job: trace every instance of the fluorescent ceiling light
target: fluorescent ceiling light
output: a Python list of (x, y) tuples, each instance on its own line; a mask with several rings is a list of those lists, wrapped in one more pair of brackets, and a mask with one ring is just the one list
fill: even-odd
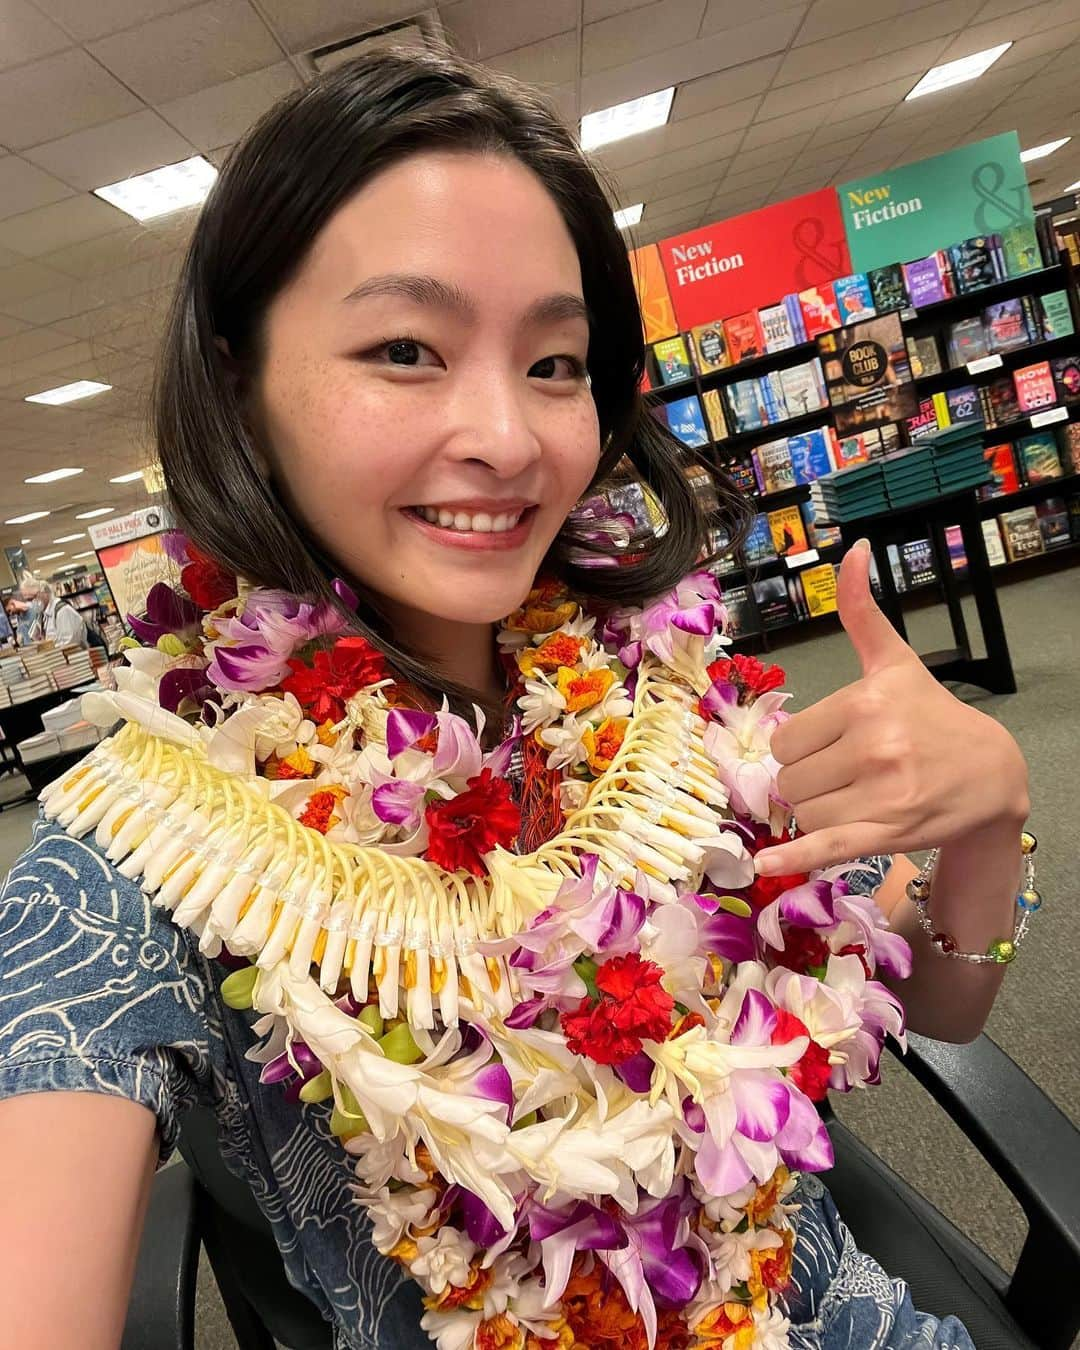
[(141, 470), (110, 478), (110, 483), (119, 484), (124, 484), (136, 481), (142, 479), (143, 475)]
[(20, 545), (26, 545), (30, 543), (32, 539), (26, 538), (20, 540)]
[(1059, 149), (1071, 140), (1070, 135), (1021, 151), (1020, 158), (1022, 162), (1026, 162), (1043, 158)]
[(78, 559), (95, 556), (95, 550), (90, 550), (73, 555), (73, 558)]
[(182, 162), (166, 166), (96, 189), (94, 193), (141, 222), (197, 205), (204, 200), (217, 176), (217, 169), (202, 156), (194, 156)]
[(26, 478), (24, 482), (28, 484), (45, 484), (75, 476), (84, 472), (84, 468), (73, 468), (69, 467), (55, 470)]
[(39, 555), (37, 559), (38, 562), (44, 562), (65, 556), (65, 551), (59, 551), (43, 555)]
[(979, 77), (1008, 50), (1013, 42), (1005, 42), (989, 49), (931, 68), (906, 96), (905, 101), (938, 91)]
[(1072, 192), (1080, 191), (1080, 180), (1077, 181), (1067, 186), (1063, 191), (1067, 193)]
[(54, 543), (71, 542), (78, 539), (84, 538), (86, 532), (84, 531), (57, 538), (52, 541)]
[(26, 523), (46, 517), (50, 514), (47, 510), (28, 513), (14, 518), (9, 518), (3, 523), (13, 525)]
[(638, 203), (613, 213), (617, 228), (622, 229), (637, 224), (641, 220), (643, 209), (643, 203)]
[(83, 380), (48, 390), (26, 397), (24, 401), (53, 405), (59, 405), (85, 398), (110, 390), (112, 386), (104, 383)]
[(668, 121), (674, 92), (674, 85), (659, 91), (585, 115), (580, 123), (580, 144), (584, 151), (662, 126)]
[(98, 508), (82, 513), (77, 514), (74, 518), (82, 520), (95, 518), (107, 514), (112, 514), (117, 508)]

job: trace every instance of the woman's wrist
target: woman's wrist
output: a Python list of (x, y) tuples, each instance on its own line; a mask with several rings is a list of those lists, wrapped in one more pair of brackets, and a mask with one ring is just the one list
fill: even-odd
[(936, 929), (948, 934), (962, 951), (984, 952), (992, 941), (1011, 938), (1015, 921), (1016, 899), (1022, 876), (1021, 835), (1026, 819), (1017, 809), (982, 827), (943, 846), (938, 857), (928, 909)]

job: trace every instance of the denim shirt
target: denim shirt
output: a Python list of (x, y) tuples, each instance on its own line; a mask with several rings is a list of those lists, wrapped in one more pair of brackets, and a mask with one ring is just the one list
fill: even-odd
[[(255, 1039), (250, 1027), (257, 1014), (228, 1009), (219, 995), (224, 969), (198, 952), (196, 941), (105, 858), (90, 835), (79, 842), (39, 815), (30, 846), (14, 865), (0, 893), (0, 1097), (42, 1090), (88, 1091), (121, 1096), (146, 1105), (157, 1116), (161, 1166), (174, 1151), (183, 1110), (195, 1105), (211, 1106), (217, 1116), (222, 1155), (228, 1167), (246, 1182), (271, 1225), (291, 1283), (309, 1297), (333, 1328), (335, 1350), (421, 1350), (431, 1344), (419, 1325), (422, 1309), (418, 1286), (371, 1245), (369, 1224), (350, 1194), (351, 1160), (329, 1129), (329, 1105), (289, 1105), (280, 1087), (259, 1084), (260, 1065), (244, 1058)], [(975, 1350), (970, 1338), (954, 1317), (941, 1321), (914, 1311), (906, 1286), (857, 1250), (819, 1178), (807, 1175), (790, 1199), (799, 1202), (792, 1285), (787, 1295), (791, 1350), (835, 1350), (855, 1345), (876, 1350)], [(889, 864), (883, 858), (859, 888), (874, 889)]]

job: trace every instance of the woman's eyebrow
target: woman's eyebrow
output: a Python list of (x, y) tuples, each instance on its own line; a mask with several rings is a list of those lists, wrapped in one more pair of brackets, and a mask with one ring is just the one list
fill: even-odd
[[(391, 273), (368, 278), (343, 298), (343, 304), (376, 296), (401, 296), (419, 304), (451, 311), (467, 322), (476, 321), (476, 307), (466, 293), (454, 283), (424, 274)], [(521, 327), (579, 319), (590, 322), (589, 310), (581, 296), (570, 293), (556, 293), (541, 298), (531, 304), (522, 317)]]

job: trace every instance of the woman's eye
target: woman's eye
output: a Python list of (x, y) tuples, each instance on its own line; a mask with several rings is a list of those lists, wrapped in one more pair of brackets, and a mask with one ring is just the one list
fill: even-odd
[(562, 363), (563, 368), (562, 379), (578, 379), (584, 375), (584, 365), (578, 358), (567, 355), (547, 356), (534, 364), (529, 373), (539, 378), (547, 380), (554, 378), (559, 378), (558, 363)]
[(424, 344), (414, 339), (406, 337), (385, 339), (367, 354), (378, 360), (385, 357), (380, 363), (403, 367), (420, 367), (428, 363), (423, 361), (422, 354), (426, 353), (437, 361), (434, 352)]

